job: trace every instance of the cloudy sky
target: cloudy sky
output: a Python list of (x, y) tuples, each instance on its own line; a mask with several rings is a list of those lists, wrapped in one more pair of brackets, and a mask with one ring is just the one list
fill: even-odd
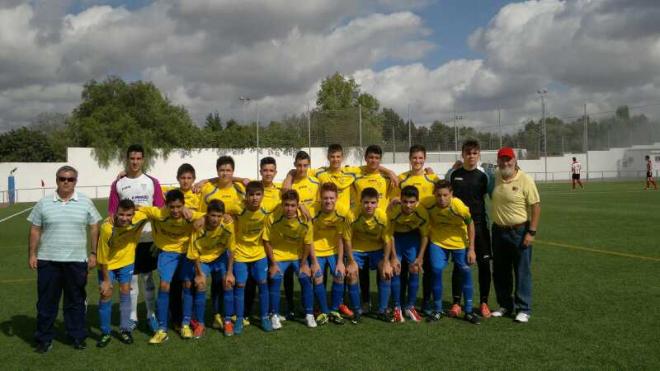
[(207, 113), (218, 110), (223, 118), (245, 116), (238, 96), (253, 97), (267, 119), (304, 111), (308, 103), (313, 105), (320, 81), (336, 71), (354, 77), (365, 90), (405, 117), (409, 106), (413, 120), (423, 123), (437, 119), (448, 120), (454, 111), (463, 115), (465, 123), (487, 126), (496, 121), (495, 110), (502, 107), (505, 122), (512, 123), (540, 115), (539, 89), (547, 89), (548, 113), (564, 117), (580, 115), (586, 102), (591, 111), (606, 111), (622, 103), (647, 107), (660, 105), (660, 0), (550, 0), (518, 2), (499, 0), (162, 0), (108, 1), (84, 0), (0, 0), (0, 130), (28, 122), (41, 112), (68, 112), (79, 103), (82, 83), (114, 74), (129, 80), (152, 80), (172, 101), (185, 106), (199, 123)]

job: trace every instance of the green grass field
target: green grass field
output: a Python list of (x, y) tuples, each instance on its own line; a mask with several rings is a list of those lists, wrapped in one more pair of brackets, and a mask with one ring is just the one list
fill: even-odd
[[(210, 331), (200, 340), (183, 341), (170, 329), (170, 341), (160, 346), (149, 346), (147, 329), (142, 324), (135, 335), (136, 343), (131, 346), (122, 345), (116, 338), (106, 349), (98, 350), (94, 345), (98, 336), (96, 271), (88, 277), (90, 337), (86, 351), (76, 351), (65, 341), (61, 312), (56, 326), (59, 334), (52, 352), (43, 356), (32, 351), (32, 334), (35, 328), (36, 274), (27, 268), (27, 213), (0, 223), (0, 299), (0, 356), (2, 369), (44, 368), (49, 367), (75, 369), (140, 367), (152, 369), (165, 368), (293, 369), (356, 369), (468, 368), (531, 369), (656, 369), (660, 368), (660, 327), (657, 310), (660, 306), (660, 259), (658, 231), (660, 192), (642, 191), (642, 183), (590, 183), (585, 191), (571, 192), (567, 184), (541, 185), (542, 217), (533, 256), (534, 302), (532, 319), (527, 325), (516, 324), (510, 319), (486, 319), (478, 327), (461, 320), (445, 318), (434, 324), (390, 324), (367, 318), (359, 325), (330, 325), (310, 330), (301, 323), (285, 322), (282, 330), (268, 335), (254, 326), (247, 327), (243, 335), (225, 339), (219, 332)], [(0, 210), (0, 219), (31, 206), (23, 204)], [(445, 299), (449, 298), (450, 288), (445, 278)], [(118, 323), (118, 310), (115, 304), (114, 324)], [(105, 201), (99, 201), (98, 210), (105, 210)], [(497, 306), (492, 292), (490, 306)]]

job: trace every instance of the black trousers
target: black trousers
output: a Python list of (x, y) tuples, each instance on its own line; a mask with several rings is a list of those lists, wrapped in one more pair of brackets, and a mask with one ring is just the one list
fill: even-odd
[(86, 326), (86, 294), (85, 287), (87, 282), (88, 266), (86, 262), (60, 262), (44, 260), (38, 260), (37, 279), (38, 300), (37, 305), (37, 328), (35, 334), (35, 340), (40, 343), (49, 342), (55, 338), (54, 325), (57, 316), (60, 299), (64, 293), (63, 309), (65, 328), (68, 335), (76, 341), (82, 341), (87, 337)]

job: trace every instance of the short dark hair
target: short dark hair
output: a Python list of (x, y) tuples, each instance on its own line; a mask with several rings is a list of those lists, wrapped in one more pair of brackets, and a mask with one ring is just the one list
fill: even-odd
[(461, 152), (466, 152), (470, 151), (474, 149), (478, 151), (480, 151), (480, 145), (478, 141), (474, 139), (468, 139), (463, 142)]
[(181, 177), (183, 174), (187, 173), (191, 173), (194, 179), (195, 177), (196, 179), (196, 173), (194, 168), (191, 164), (187, 163), (183, 163), (185, 164), (180, 165), (177, 171), (177, 179)]
[(409, 157), (411, 157), (414, 153), (419, 152), (423, 152), (425, 158), (426, 156), (426, 148), (422, 145), (414, 144), (416, 145), (412, 145), (409, 150)]
[(225, 206), (223, 201), (217, 199), (213, 199), (208, 203), (207, 208), (207, 213), (214, 212), (223, 213), (224, 215), (225, 210)]
[(183, 193), (178, 189), (173, 189), (169, 191), (166, 194), (165, 198), (166, 204), (168, 204), (175, 201), (180, 201), (185, 204), (185, 198)]
[(230, 156), (223, 155), (218, 158), (216, 162), (216, 170), (220, 168), (222, 165), (226, 165), (227, 164), (231, 165), (233, 171), (235, 168), (235, 164), (234, 159)]
[(450, 190), (451, 192), (453, 189), (452, 184), (448, 180), (442, 179), (444, 180), (439, 180), (434, 183), (434, 192), (441, 189), (446, 188)]
[(127, 159), (130, 155), (130, 153), (135, 152), (141, 153), (144, 158), (144, 149), (142, 145), (138, 144), (131, 144), (128, 148), (126, 152), (126, 157)]
[(130, 199), (123, 199), (119, 202), (118, 207), (119, 209), (126, 210), (131, 210), (135, 209), (135, 205), (133, 201)]
[(363, 189), (361, 193), (361, 200), (362, 200), (366, 198), (376, 198), (376, 200), (379, 196), (378, 191), (375, 189), (371, 187), (370, 187)]
[(268, 156), (269, 157), (265, 157), (260, 160), (260, 168), (263, 168), (263, 166), (272, 164), (273, 165), (277, 166), (275, 158)]
[(329, 191), (333, 192), (336, 194), (338, 194), (338, 188), (336, 184), (331, 182), (327, 182), (322, 184), (320, 190), (320, 194), (322, 194)]
[(411, 198), (409, 197), (413, 197), (418, 200), (419, 200), (419, 191), (415, 186), (409, 185), (403, 188), (401, 192), (401, 198), (406, 197)]
[(305, 151), (301, 151), (298, 151), (295, 156), (294, 163), (300, 160), (310, 160), (311, 163), (311, 160), (310, 155)]
[(572, 157), (572, 160), (575, 161), (577, 160), (576, 157)]
[(382, 157), (383, 151), (382, 153), (382, 148), (378, 145), (370, 145), (366, 148), (364, 156), (366, 158), (365, 159), (371, 154), (377, 154)]
[(299, 196), (297, 191), (292, 189), (289, 189), (282, 194), (281, 198), (281, 202), (283, 203), (286, 201), (294, 200), (297, 202), (299, 202)]
[(339, 144), (335, 143), (328, 145), (327, 153), (329, 154), (337, 152), (339, 152), (343, 153), (343, 147)]
[(258, 191), (259, 191), (263, 193), (264, 191), (264, 187), (262, 182), (258, 181), (250, 181), (246, 186), (246, 194), (252, 194)]
[(646, 154), (645, 159), (650, 159), (650, 157), (651, 156), (647, 155)]

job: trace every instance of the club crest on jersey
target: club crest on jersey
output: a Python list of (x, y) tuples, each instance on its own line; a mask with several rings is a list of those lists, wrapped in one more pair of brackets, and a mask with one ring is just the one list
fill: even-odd
[(517, 192), (519, 188), (515, 186), (513, 186), (512, 189), (515, 193), (516, 190)]

